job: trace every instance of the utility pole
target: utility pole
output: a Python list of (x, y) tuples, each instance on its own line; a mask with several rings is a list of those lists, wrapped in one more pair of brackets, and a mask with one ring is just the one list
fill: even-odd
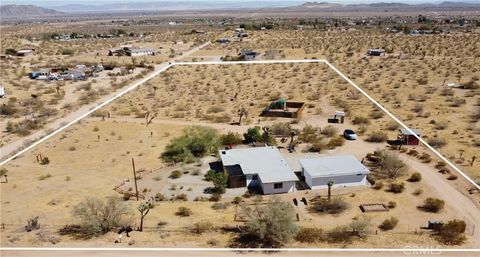
[(138, 190), (137, 183), (136, 172), (135, 167), (134, 158), (132, 158), (132, 163), (134, 178), (135, 187), (136, 197), (137, 202), (139, 199)]

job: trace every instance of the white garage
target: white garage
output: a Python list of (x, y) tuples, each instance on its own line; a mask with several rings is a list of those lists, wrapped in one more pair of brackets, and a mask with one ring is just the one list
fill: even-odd
[(302, 174), (305, 178), (306, 184), (312, 189), (319, 189), (328, 188), (327, 184), (329, 181), (333, 181), (333, 187), (337, 187), (358, 186), (367, 185), (366, 175), (370, 172), (367, 167), (366, 167), (352, 155), (339, 155), (337, 156), (331, 156), (315, 158), (303, 159), (299, 160), (302, 170)]

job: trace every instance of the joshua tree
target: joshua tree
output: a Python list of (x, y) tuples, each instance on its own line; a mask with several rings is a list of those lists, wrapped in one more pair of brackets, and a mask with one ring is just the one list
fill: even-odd
[(240, 127), (242, 119), (243, 116), (247, 116), (248, 114), (248, 112), (243, 106), (239, 108), (237, 113), (239, 116), (239, 120), (238, 124)]
[(151, 209), (155, 206), (149, 201), (142, 203), (138, 206), (138, 209), (141, 215), (140, 220), (140, 225), (138, 229), (138, 231), (143, 231), (143, 224), (145, 216), (149, 213), (150, 209)]
[(334, 182), (332, 181), (328, 181), (327, 185), (328, 187), (328, 198), (329, 202), (331, 198), (331, 187), (333, 186)]

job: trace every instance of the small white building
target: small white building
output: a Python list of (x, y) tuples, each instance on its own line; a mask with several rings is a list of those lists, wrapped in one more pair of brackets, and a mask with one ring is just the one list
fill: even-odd
[(4, 98), (5, 96), (5, 91), (3, 86), (0, 86), (0, 98)]
[(306, 159), (300, 159), (299, 161), (302, 169), (302, 173), (305, 178), (306, 184), (312, 189), (320, 189), (327, 188), (327, 182), (332, 181), (334, 187), (361, 186), (367, 185), (367, 175), (370, 171), (359, 161), (352, 155), (340, 155), (336, 156), (331, 156)]
[(127, 55), (130, 56), (136, 56), (151, 55), (155, 55), (157, 51), (156, 49), (150, 48), (130, 48), (126, 50)]
[(269, 146), (265, 147), (259, 147), (240, 149), (220, 150), (219, 152), (224, 171), (228, 176), (228, 187), (239, 187), (260, 188), (263, 194), (272, 194), (292, 192), (295, 190), (295, 184), (298, 179), (297, 177), (284, 159), (276, 147)]

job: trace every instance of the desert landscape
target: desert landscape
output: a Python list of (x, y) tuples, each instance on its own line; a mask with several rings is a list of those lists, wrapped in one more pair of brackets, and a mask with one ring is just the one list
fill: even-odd
[[(416, 14), (407, 6), (399, 7), (397, 17), (371, 16), (366, 20), (360, 16), (375, 9), (363, 7), (353, 14), (350, 6), (322, 6), (321, 2), (283, 9), (275, 6), (268, 14), (279, 18), (244, 17), (241, 11), (232, 12), (232, 16), (189, 13), (195, 20), (179, 14), (178, 21), (165, 14), (153, 13), (147, 18), (127, 14), (125, 19), (110, 19), (97, 14), (66, 23), (61, 13), (49, 13), (51, 25), (7, 21), (2, 24), (0, 85), (3, 92), (1, 100), (1, 246), (5, 247), (246, 248), (410, 248), (414, 246), (477, 250), (480, 245), (480, 162), (477, 158), (480, 147), (480, 21), (468, 13)], [(322, 60), (327, 61), (413, 130), (407, 131)], [(316, 17), (304, 8), (330, 8), (340, 13), (342, 18)], [(419, 136), (469, 177), (470, 181), (418, 141)], [(305, 19), (288, 17), (303, 12), (308, 13)]]

